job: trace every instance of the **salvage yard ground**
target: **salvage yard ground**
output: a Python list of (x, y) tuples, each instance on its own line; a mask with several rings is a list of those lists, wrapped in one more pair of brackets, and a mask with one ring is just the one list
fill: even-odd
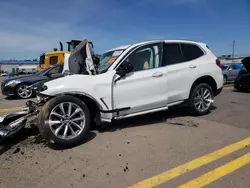
[[(27, 128), (16, 137), (1, 145), (0, 154), (0, 187), (34, 187), (38, 188), (55, 187), (65, 188), (74, 187), (80, 188), (84, 187), (93, 188), (106, 187), (113, 188), (132, 187), (136, 188), (141, 187), (200, 187), (237, 188), (250, 188), (250, 118), (249, 114), (250, 98), (250, 93), (242, 93), (234, 92), (231, 88), (223, 89), (222, 94), (215, 99), (215, 106), (211, 113), (205, 116), (191, 118), (185, 110), (176, 109), (130, 119), (117, 122), (107, 127), (96, 130), (91, 130), (87, 137), (81, 145), (70, 149), (57, 148), (46, 144), (38, 137), (35, 127)], [(3, 114), (10, 110), (16, 110), (24, 104), (24, 100), (7, 100), (4, 96), (0, 96), (0, 113)]]

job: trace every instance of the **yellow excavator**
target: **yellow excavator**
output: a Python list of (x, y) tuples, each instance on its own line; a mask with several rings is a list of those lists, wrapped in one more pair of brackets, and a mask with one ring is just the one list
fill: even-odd
[(67, 42), (68, 46), (68, 51), (64, 51), (63, 49), (63, 45), (60, 41), (60, 51), (59, 51), (55, 48), (54, 47), (54, 51), (43, 53), (40, 57), (39, 65), (37, 67), (37, 71), (39, 71), (48, 67), (55, 64), (62, 64), (64, 61), (64, 54), (66, 53), (70, 54), (76, 47), (78, 44), (82, 42), (82, 40), (72, 40)]

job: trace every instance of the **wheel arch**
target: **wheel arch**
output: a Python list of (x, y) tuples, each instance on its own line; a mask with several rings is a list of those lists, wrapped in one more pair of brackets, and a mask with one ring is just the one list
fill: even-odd
[(201, 83), (207, 83), (212, 89), (214, 93), (215, 96), (217, 92), (217, 84), (215, 80), (212, 76), (207, 75), (203, 76), (202, 76), (196, 79), (192, 85), (189, 92), (189, 97), (192, 91), (195, 87), (196, 86)]
[(103, 108), (97, 100), (91, 96), (85, 93), (73, 92), (68, 92), (64, 93), (56, 95), (56, 96), (67, 95), (73, 96), (79, 99), (86, 104), (89, 109), (90, 113), (91, 116), (93, 121), (98, 125), (101, 123), (100, 113)]
[(19, 83), (14, 87), (16, 88), (21, 85), (28, 84), (26, 85), (31, 85), (32, 83), (28, 81), (24, 81)]

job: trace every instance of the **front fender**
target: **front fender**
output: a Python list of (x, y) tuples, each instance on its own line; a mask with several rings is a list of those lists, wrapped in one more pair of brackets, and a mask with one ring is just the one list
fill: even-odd
[(81, 97), (82, 96), (86, 97), (90, 99), (95, 102), (95, 103), (99, 109), (100, 111), (109, 109), (107, 108), (105, 103), (104, 103), (100, 100), (99, 100), (88, 93), (84, 92), (74, 91), (69, 91), (67, 92), (62, 92), (51, 95), (46, 94), (46, 92), (41, 92), (42, 95), (50, 96), (55, 97), (65, 95), (77, 95)]

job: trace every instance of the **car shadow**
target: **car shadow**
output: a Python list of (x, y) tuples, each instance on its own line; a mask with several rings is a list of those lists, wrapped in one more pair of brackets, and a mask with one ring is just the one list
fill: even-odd
[(245, 90), (239, 91), (235, 89), (234, 89), (231, 91), (238, 93), (250, 93), (250, 88), (249, 90)]
[(35, 139), (39, 136), (39, 132), (37, 127), (33, 126), (32, 127), (26, 128), (23, 129), (18, 132), (10, 137), (4, 140), (0, 143), (0, 155), (1, 155), (12, 148), (28, 139), (30, 137), (35, 137)]
[(13, 96), (6, 96), (5, 99), (8, 100), (14, 100), (18, 98), (14, 96)]
[[(148, 114), (126, 119), (114, 121), (114, 122), (101, 127), (95, 127), (90, 130), (85, 137), (79, 144), (69, 147), (63, 147), (59, 145), (47, 143), (44, 139), (40, 136), (38, 128), (34, 125), (27, 128), (22, 129), (17, 133), (6, 139), (0, 143), (0, 155), (13, 148), (19, 144), (29, 139), (27, 138), (33, 138), (27, 144), (43, 144), (44, 147), (48, 147), (54, 150), (59, 150), (70, 149), (87, 143), (94, 139), (98, 135), (94, 132), (97, 131), (98, 133), (113, 132), (118, 131), (123, 129), (142, 126), (146, 126), (151, 124), (162, 123), (170, 124), (180, 126), (195, 127), (199, 127), (197, 123), (189, 121), (184, 121), (179, 118), (190, 116), (188, 108), (184, 107), (180, 107), (172, 107), (169, 109), (164, 111)], [(210, 112), (211, 112), (217, 109), (217, 107), (213, 106)], [(34, 120), (33, 124), (36, 121)]]
[(82, 141), (76, 145), (68, 147), (66, 146), (62, 146), (55, 144), (50, 144), (49, 142), (48, 147), (51, 149), (56, 150), (60, 150), (69, 149), (80, 146), (81, 145), (85, 144), (90, 141), (94, 139), (95, 138), (97, 134), (95, 132), (91, 131), (89, 131)]
[[(47, 147), (47, 146), (51, 149), (56, 150), (60, 150), (69, 149), (85, 144), (90, 141), (96, 137), (96, 133), (92, 131), (89, 131), (85, 137), (81, 142), (74, 146), (70, 147), (65, 147), (54, 144), (51, 144), (42, 138), (37, 127), (36, 126), (32, 126), (32, 127), (22, 129), (17, 133), (6, 139), (0, 143), (0, 155), (1, 155), (9, 150), (13, 148), (19, 148), (19, 146), (17, 145), (24, 144), (22, 145), (28, 144), (43, 145), (43, 147)], [(31, 138), (27, 143), (26, 141), (30, 138)]]
[[(189, 121), (185, 122), (180, 118), (190, 116), (189, 109), (186, 107), (180, 107), (176, 106), (178, 107), (172, 107), (169, 109), (164, 111), (152, 113), (153, 114), (148, 114), (135, 117), (129, 118), (122, 120), (118, 120), (110, 124), (108, 124), (103, 127), (96, 127), (95, 129), (100, 133), (109, 132), (113, 132), (128, 128), (136, 127), (141, 126), (146, 126), (151, 124), (164, 123), (182, 126), (194, 127), (198, 127), (197, 123)], [(217, 107), (213, 106), (208, 114), (217, 109)]]

